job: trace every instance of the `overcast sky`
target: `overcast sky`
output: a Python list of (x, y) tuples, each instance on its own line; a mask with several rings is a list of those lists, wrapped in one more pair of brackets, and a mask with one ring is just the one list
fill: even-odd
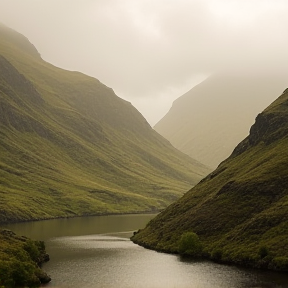
[(174, 100), (183, 94), (208, 75), (221, 70), (231, 69), (253, 71), (279, 71), (288, 72), (288, 0), (114, 0), (0, 0), (0, 22), (25, 35), (37, 48), (43, 59), (57, 66), (71, 70), (76, 70), (95, 77), (114, 90), (117, 95), (131, 102), (139, 110), (152, 126), (167, 113)]

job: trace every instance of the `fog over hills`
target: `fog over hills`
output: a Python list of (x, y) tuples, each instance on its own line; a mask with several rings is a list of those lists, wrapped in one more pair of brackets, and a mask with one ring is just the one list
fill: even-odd
[(153, 127), (167, 113), (173, 101), (193, 87), (206, 76), (231, 69), (260, 73), (264, 71), (273, 73), (283, 71), (288, 75), (288, 47), (287, 26), (288, 0), (252, 0), (248, 1), (238, 0), (180, 0), (176, 1), (158, 0), (88, 0), (84, 1), (74, 0), (65, 1), (53, 0), (0, 0), (0, 21), (26, 36), (37, 48), (43, 59), (61, 68), (81, 72), (94, 77), (113, 89), (118, 96), (132, 103)]
[(261, 112), (270, 103), (275, 99), (275, 95), (279, 95), (285, 88), (287, 84), (287, 76), (283, 73), (278, 74), (266, 72), (250, 73), (247, 71), (235, 71), (228, 73), (221, 73), (213, 75), (196, 86), (182, 96), (175, 100), (169, 112), (154, 126), (155, 130), (165, 137), (177, 148), (190, 156), (207, 165), (214, 168), (222, 161), (229, 156), (237, 143), (248, 135), (250, 127), (253, 123), (257, 114)]

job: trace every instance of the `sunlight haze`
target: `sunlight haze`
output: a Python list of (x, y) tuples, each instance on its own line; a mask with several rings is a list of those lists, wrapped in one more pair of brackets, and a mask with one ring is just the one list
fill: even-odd
[(221, 70), (231, 69), (259, 73), (265, 70), (285, 73), (288, 69), (288, 41), (287, 24), (288, 1), (274, 0), (231, 1), (223, 0), (186, 1), (142, 0), (112, 0), (108, 1), (100, 0), (93, 1), (61, 0), (0, 0), (0, 22), (16, 30), (24, 35), (35, 45), (43, 59), (64, 69), (80, 71), (96, 78), (113, 89), (118, 96), (131, 102), (143, 115), (151, 125), (156, 124), (169, 110), (173, 101), (189, 90), (207, 76)]

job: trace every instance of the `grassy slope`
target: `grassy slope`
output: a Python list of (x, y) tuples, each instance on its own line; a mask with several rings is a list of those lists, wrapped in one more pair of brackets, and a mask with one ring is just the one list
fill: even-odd
[(62, 70), (42, 60), (34, 46), (23, 36), (1, 25), (0, 30), (0, 182), (0, 222), (26, 220), (79, 215), (149, 211), (163, 208), (180, 196), (183, 192), (196, 183), (208, 173), (207, 168), (176, 150), (165, 140), (153, 130), (139, 112), (129, 103), (116, 96), (112, 90), (93, 78), (80, 73)]
[(188, 192), (179, 200), (170, 206), (149, 223), (145, 229), (136, 234), (133, 240), (140, 244), (152, 248), (172, 252), (178, 252), (178, 242), (183, 232), (192, 231), (198, 234), (203, 245), (207, 257), (220, 261), (288, 271), (288, 154), (287, 150), (288, 144), (288, 91), (286, 91), (262, 113), (257, 116), (255, 124), (251, 127), (250, 135), (237, 146), (231, 156), (226, 160), (214, 171)]

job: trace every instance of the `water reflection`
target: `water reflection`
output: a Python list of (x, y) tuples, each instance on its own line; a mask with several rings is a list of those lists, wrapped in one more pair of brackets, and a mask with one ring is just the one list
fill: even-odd
[(1, 227), (3, 228), (7, 228), (16, 232), (17, 234), (22, 235), (38, 240), (46, 240), (54, 237), (75, 236), (116, 232), (127, 231), (134, 231), (140, 228), (144, 228), (148, 221), (155, 217), (157, 214), (138, 214), (134, 215), (121, 215), (99, 216), (80, 217), (48, 220), (8, 224)]
[(18, 234), (38, 239), (45, 240), (48, 253), (50, 254), (51, 261), (44, 265), (44, 269), (51, 275), (52, 281), (46, 288), (54, 287), (63, 288), (108, 288), (112, 287), (125, 288), (135, 287), (144, 288), (229, 288), (288, 288), (288, 275), (270, 272), (263, 272), (256, 270), (241, 269), (231, 266), (220, 265), (209, 262), (194, 262), (178, 256), (161, 253), (145, 249), (132, 243), (129, 239), (133, 231), (143, 227), (155, 215), (122, 215), (120, 216), (109, 216), (63, 219), (6, 225), (6, 227), (13, 230)]
[(288, 287), (287, 276), (283, 275), (283, 279), (281, 279), (281, 274), (269, 273), (264, 273), (257, 271), (251, 271), (230, 266), (220, 265), (209, 262), (197, 262), (189, 261), (178, 256), (155, 252), (135, 245), (126, 238), (127, 235), (121, 233), (115, 234), (80, 236), (82, 237), (67, 237), (57, 238), (49, 241), (50, 250), (58, 257), (43, 267), (53, 276), (53, 280), (48, 287), (68, 287), (72, 288), (81, 287), (89, 288), (96, 287), (135, 287), (168, 288), (173, 287), (186, 288), (211, 288), (245, 288), (243, 287), (281, 288)]

